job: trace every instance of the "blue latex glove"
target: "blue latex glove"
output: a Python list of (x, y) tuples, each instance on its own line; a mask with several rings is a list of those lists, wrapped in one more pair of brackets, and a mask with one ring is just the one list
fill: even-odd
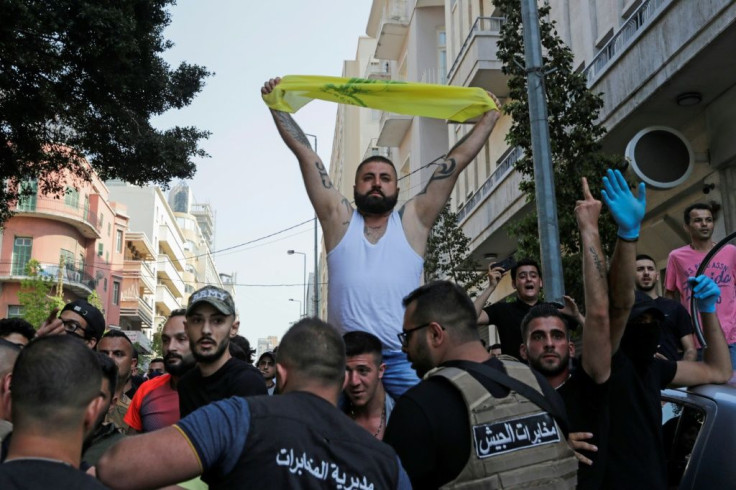
[(716, 283), (710, 278), (704, 275), (700, 275), (700, 276), (688, 278), (688, 283), (696, 300), (696, 305), (698, 310), (703, 313), (715, 313), (716, 305), (721, 294), (720, 290)]
[(627, 240), (634, 240), (639, 237), (640, 227), (646, 210), (646, 198), (645, 183), (640, 183), (638, 187), (638, 197), (634, 196), (629, 188), (628, 184), (619, 170), (613, 171), (609, 169), (603, 180), (602, 198), (611, 212), (618, 226), (618, 236)]

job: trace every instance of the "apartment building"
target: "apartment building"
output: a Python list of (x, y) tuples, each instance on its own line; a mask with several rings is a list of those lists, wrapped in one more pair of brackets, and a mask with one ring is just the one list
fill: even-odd
[(100, 299), (109, 327), (119, 327), (122, 302), (122, 291), (125, 275), (124, 262), (126, 234), (128, 219), (124, 206), (111, 200), (107, 186), (94, 174), (88, 182), (66, 174), (57, 176), (67, 185), (64, 196), (53, 197), (40, 194), (36, 181), (23, 182), (23, 186), (30, 189), (32, 194), (18, 200), (14, 208), (14, 216), (7, 221), (0, 233), (0, 317), (22, 316), (22, 307), (17, 299), (20, 283), (26, 276), (26, 264), (33, 258), (41, 264), (41, 275), (62, 286), (63, 298), (66, 302), (88, 297), (95, 291)]
[[(714, 235), (717, 239), (736, 228), (736, 198), (726, 190), (736, 185), (736, 144), (731, 136), (736, 120), (732, 107), (736, 98), (736, 62), (728, 49), (736, 42), (736, 5), (728, 0), (701, 3), (672, 0), (579, 0), (551, 3), (551, 15), (559, 34), (574, 52), (576, 69), (586, 74), (591, 90), (603, 93), (604, 103), (601, 120), (609, 132), (602, 141), (606, 151), (631, 157), (631, 173), (653, 186), (648, 194), (648, 208), (639, 248), (655, 257), (663, 268), (669, 251), (688, 241), (681, 225), (683, 208), (695, 201), (712, 201), (723, 210)], [(377, 45), (368, 63), (386, 73), (388, 78), (416, 81), (443, 81), (422, 74), (431, 73), (430, 48), (439, 50), (437, 69), (446, 68), (445, 84), (488, 88), (503, 100), (509, 93), (496, 52), (503, 20), (491, 0), (448, 0), (441, 2), (410, 0), (375, 0), (365, 30)], [(484, 149), (462, 174), (452, 194), (452, 204), (463, 230), (471, 239), (471, 251), (483, 263), (513, 254), (516, 244), (506, 231), (506, 224), (532, 210), (517, 189), (521, 178), (512, 165), (521, 156), (518, 148), (509, 148), (503, 139), (512, 121), (502, 116)], [(428, 173), (421, 166), (443, 151), (426, 143), (439, 141), (432, 129), (440, 122), (382, 113), (376, 140), (378, 151), (388, 151), (402, 173), (418, 171), (418, 182), (412, 174), (410, 186), (401, 185), (404, 200), (426, 181)], [(442, 147), (452, 146), (468, 132), (470, 125), (442, 123), (447, 141)], [(338, 136), (349, 131), (338, 113), (335, 142), (340, 145)], [(493, 300), (510, 293), (502, 283)]]
[[(116, 201), (126, 204), (130, 220), (127, 245), (128, 251), (126, 266), (130, 271), (124, 286), (124, 321), (134, 324), (145, 324), (157, 331), (173, 310), (185, 307), (190, 294), (207, 284), (227, 289), (235, 298), (235, 275), (219, 274), (210, 249), (214, 234), (214, 214), (209, 206), (194, 205), (190, 189), (185, 185), (178, 185), (168, 198), (158, 186), (135, 186), (119, 181), (108, 181), (110, 192)], [(174, 213), (170, 202), (179, 211)], [(208, 233), (202, 232), (202, 226), (206, 227)]]
[[(183, 277), (187, 265), (183, 235), (161, 189), (157, 186), (139, 187), (119, 181), (107, 181), (111, 196), (118, 202), (126, 203), (130, 220), (129, 230), (141, 237), (141, 241), (134, 245), (135, 249), (145, 265), (140, 264), (140, 276), (130, 276), (130, 283), (126, 283), (126, 291), (130, 293), (126, 298), (126, 305), (130, 305), (128, 320), (132, 323), (144, 322), (150, 310), (151, 321), (148, 325), (155, 330), (159, 328), (171, 312), (185, 305), (188, 294)], [(138, 294), (134, 288), (134, 283), (139, 287)]]

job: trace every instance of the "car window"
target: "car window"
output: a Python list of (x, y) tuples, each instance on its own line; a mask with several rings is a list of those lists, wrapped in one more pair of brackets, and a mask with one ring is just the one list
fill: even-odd
[(703, 410), (693, 406), (672, 402), (664, 402), (662, 409), (663, 417), (662, 431), (667, 467), (668, 488), (677, 488), (680, 482), (691, 455), (693, 448), (703, 426), (706, 414)]

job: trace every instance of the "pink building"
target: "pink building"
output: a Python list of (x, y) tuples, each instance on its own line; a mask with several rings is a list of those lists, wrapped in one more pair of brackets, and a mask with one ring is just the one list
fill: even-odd
[[(63, 278), (63, 293), (66, 301), (87, 297), (95, 290), (102, 303), (108, 325), (119, 326), (120, 322), (123, 284), (125, 273), (126, 232), (129, 220), (123, 205), (109, 201), (108, 188), (94, 174), (91, 183), (67, 178), (67, 193), (58, 198), (38, 194), (20, 199), (15, 208), (15, 215), (5, 223), (4, 229), (0, 233), (0, 317), (20, 316), (22, 312), (17, 295), (27, 262), (33, 258), (41, 263), (43, 272), (56, 280)], [(24, 184), (36, 189), (36, 182), (28, 182)]]

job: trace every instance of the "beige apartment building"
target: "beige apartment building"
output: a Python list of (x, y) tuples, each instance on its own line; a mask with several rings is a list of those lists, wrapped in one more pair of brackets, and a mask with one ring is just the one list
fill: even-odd
[(189, 295), (197, 289), (207, 284), (225, 287), (234, 295), (234, 282), (230, 279), (223, 280), (218, 272), (209, 247), (214, 227), (214, 216), (205, 217), (206, 223), (213, 225), (208, 229), (209, 235), (203, 233), (197, 219), (188, 203), (183, 212), (174, 212), (159, 186), (136, 186), (119, 181), (107, 181), (111, 197), (126, 205), (130, 219), (128, 249), (131, 261), (137, 258), (136, 263), (125, 263), (130, 270), (123, 287), (123, 310), (121, 316), (121, 323), (144, 326), (151, 335), (160, 328), (173, 310), (186, 306)]
[[(736, 129), (736, 60), (731, 52), (736, 43), (736, 3), (730, 0), (699, 2), (679, 0), (550, 0), (558, 32), (575, 54), (575, 68), (585, 73), (591, 90), (603, 93), (604, 105), (600, 119), (609, 132), (602, 141), (606, 151), (630, 156), (632, 175), (659, 188), (649, 187), (646, 217), (638, 249), (653, 256), (664, 269), (669, 251), (688, 242), (681, 223), (684, 207), (696, 201), (711, 201), (722, 208), (714, 236), (717, 240), (736, 228), (736, 139), (732, 135)], [(345, 61), (343, 75), (485, 87), (503, 100), (509, 94), (496, 52), (502, 18), (490, 0), (374, 0), (366, 28), (367, 37), (360, 37), (355, 60)], [(401, 182), (401, 203), (421, 189), (433, 169), (423, 167), (464, 136), (471, 126), (342, 106), (338, 109), (330, 173), (339, 189), (349, 196), (355, 167), (369, 151), (382, 153), (393, 160), (405, 180)], [(502, 116), (484, 149), (462, 174), (452, 194), (452, 206), (466, 235), (470, 236), (473, 255), (484, 264), (513, 254), (516, 244), (506, 231), (506, 224), (531, 210), (518, 190), (520, 175), (512, 168), (520, 153), (503, 141), (511, 120)], [(494, 301), (511, 292), (503, 282), (492, 297)], [(327, 283), (323, 256), (320, 283)]]

